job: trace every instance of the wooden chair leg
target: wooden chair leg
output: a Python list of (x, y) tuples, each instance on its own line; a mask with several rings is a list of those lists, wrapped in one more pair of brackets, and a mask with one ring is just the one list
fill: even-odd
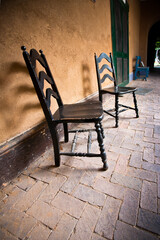
[(53, 144), (54, 151), (55, 165), (57, 167), (61, 166), (60, 165), (60, 156), (59, 152), (60, 154), (59, 147), (59, 143), (58, 134), (56, 130), (56, 125), (54, 128), (52, 125), (52, 128), (50, 128), (51, 135)]
[(136, 118), (139, 118), (138, 110), (136, 96), (134, 91), (133, 93), (134, 104), (135, 106)]
[(101, 133), (103, 138), (105, 138), (104, 131), (103, 126), (102, 128), (102, 123), (100, 121), (99, 125), (100, 123)]
[(107, 158), (106, 153), (104, 147), (102, 134), (101, 130), (102, 132), (100, 125), (101, 127), (101, 123), (99, 122), (94, 124), (96, 125), (95, 126), (97, 134), (97, 139), (98, 141), (101, 154), (101, 156), (103, 164), (103, 169), (106, 170), (108, 169)]
[(116, 93), (115, 98), (115, 118), (116, 122), (115, 127), (117, 128), (118, 127), (119, 115), (119, 104), (118, 106), (119, 98), (119, 97)]
[(67, 142), (69, 141), (68, 126), (67, 123), (63, 123), (64, 133), (64, 141)]

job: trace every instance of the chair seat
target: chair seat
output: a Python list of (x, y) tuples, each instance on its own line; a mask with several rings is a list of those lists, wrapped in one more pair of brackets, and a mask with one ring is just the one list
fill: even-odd
[(146, 69), (149, 73), (149, 67), (137, 67), (137, 70), (140, 71), (146, 71)]
[(118, 86), (117, 88), (113, 87), (108, 88), (104, 88), (102, 91), (102, 93), (109, 93), (114, 95), (117, 94), (126, 94), (131, 92), (135, 92), (137, 89), (138, 88), (130, 87), (120, 87)]
[(66, 121), (67, 122), (92, 122), (96, 120), (101, 120), (103, 117), (103, 112), (102, 103), (99, 101), (93, 101), (91, 102), (85, 102), (74, 104), (65, 104), (58, 109), (54, 114), (53, 116), (54, 120), (53, 121), (58, 123)]

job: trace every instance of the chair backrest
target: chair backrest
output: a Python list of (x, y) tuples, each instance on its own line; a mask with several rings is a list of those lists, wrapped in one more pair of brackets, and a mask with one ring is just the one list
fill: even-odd
[(140, 67), (141, 61), (141, 56), (136, 56), (136, 63), (135, 68)]
[[(95, 54), (95, 60), (97, 76), (98, 85), (99, 93), (99, 100), (102, 101), (102, 97), (101, 92), (102, 88), (101, 85), (106, 79), (110, 79), (114, 83), (114, 87), (117, 87), (117, 81), (115, 73), (115, 67), (114, 69), (113, 59), (111, 54), (111, 52), (109, 56), (105, 53), (101, 53), (99, 57)], [(100, 66), (100, 64), (102, 61), (105, 62), (104, 64)], [(103, 73), (104, 71), (108, 73)], [(109, 74), (110, 72), (111, 74), (111, 75)]]
[[(35, 49), (31, 49), (29, 54), (24, 46), (20, 47), (23, 51), (23, 56), (25, 61), (31, 78), (37, 94), (42, 107), (44, 113), (49, 124), (51, 123), (53, 119), (53, 115), (51, 109), (50, 110), (51, 104), (51, 97), (54, 97), (57, 101), (59, 107), (63, 105), (63, 103), (57, 88), (50, 70), (46, 59), (44, 54), (42, 50), (40, 50), (40, 55)], [(38, 72), (36, 68), (36, 62), (38, 61), (44, 70)], [(50, 87), (46, 89), (44, 87), (44, 81), (47, 81), (50, 85)]]

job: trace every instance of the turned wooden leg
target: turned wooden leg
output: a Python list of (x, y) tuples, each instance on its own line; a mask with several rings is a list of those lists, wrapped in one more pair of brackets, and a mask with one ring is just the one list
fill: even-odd
[(64, 133), (64, 141), (67, 142), (69, 141), (68, 126), (67, 123), (63, 123)]
[(133, 96), (135, 108), (136, 115), (137, 119), (139, 117), (138, 110), (136, 97), (135, 92), (133, 92)]
[(118, 106), (119, 98), (119, 97), (116, 93), (115, 98), (115, 118), (116, 122), (115, 127), (117, 128), (118, 127), (119, 115), (119, 104)]
[(108, 169), (107, 158), (106, 153), (104, 148), (103, 139), (101, 131), (100, 123), (98, 122), (99, 123), (95, 123), (95, 126), (97, 134), (97, 138), (99, 145), (101, 156), (103, 164), (103, 169), (106, 170)]
[(60, 156), (59, 145), (59, 141), (58, 134), (56, 129), (56, 125), (52, 125), (50, 128), (51, 135), (53, 144), (54, 154), (55, 162), (55, 166), (58, 167), (60, 166)]
[(104, 131), (103, 126), (102, 128), (102, 124), (103, 123), (99, 122), (101, 130), (102, 137), (105, 138)]

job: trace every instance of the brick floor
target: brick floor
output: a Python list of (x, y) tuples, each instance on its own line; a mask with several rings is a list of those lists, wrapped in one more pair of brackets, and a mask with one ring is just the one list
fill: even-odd
[[(36, 160), (16, 178), (9, 183), (5, 183), (0, 190), (0, 239), (22, 240), (33, 239), (48, 240), (78, 240), (102, 240), (106, 239), (115, 240), (156, 240), (160, 239), (160, 112), (160, 85), (159, 76), (154, 73), (149, 76), (148, 81), (139, 80), (133, 81), (128, 85), (144, 88), (153, 88), (152, 91), (145, 95), (137, 95), (137, 99), (139, 108), (139, 119), (135, 118), (135, 111), (127, 111), (120, 114), (119, 123), (119, 128), (114, 128), (114, 119), (106, 115), (104, 116), (103, 123), (104, 131), (105, 135), (104, 144), (107, 154), (109, 167), (108, 171), (100, 171), (102, 163), (100, 158), (62, 157), (62, 162), (61, 167), (56, 168), (52, 165), (53, 157), (53, 149), (48, 149), (42, 158)], [(122, 104), (127, 102), (133, 106), (132, 96), (126, 95), (119, 100)], [(113, 102), (112, 98), (108, 96), (104, 105), (106, 107)], [(92, 148), (97, 152), (96, 137), (92, 136), (94, 141)], [(80, 136), (80, 150), (84, 149), (82, 136)], [(62, 147), (67, 149), (70, 143)]]

